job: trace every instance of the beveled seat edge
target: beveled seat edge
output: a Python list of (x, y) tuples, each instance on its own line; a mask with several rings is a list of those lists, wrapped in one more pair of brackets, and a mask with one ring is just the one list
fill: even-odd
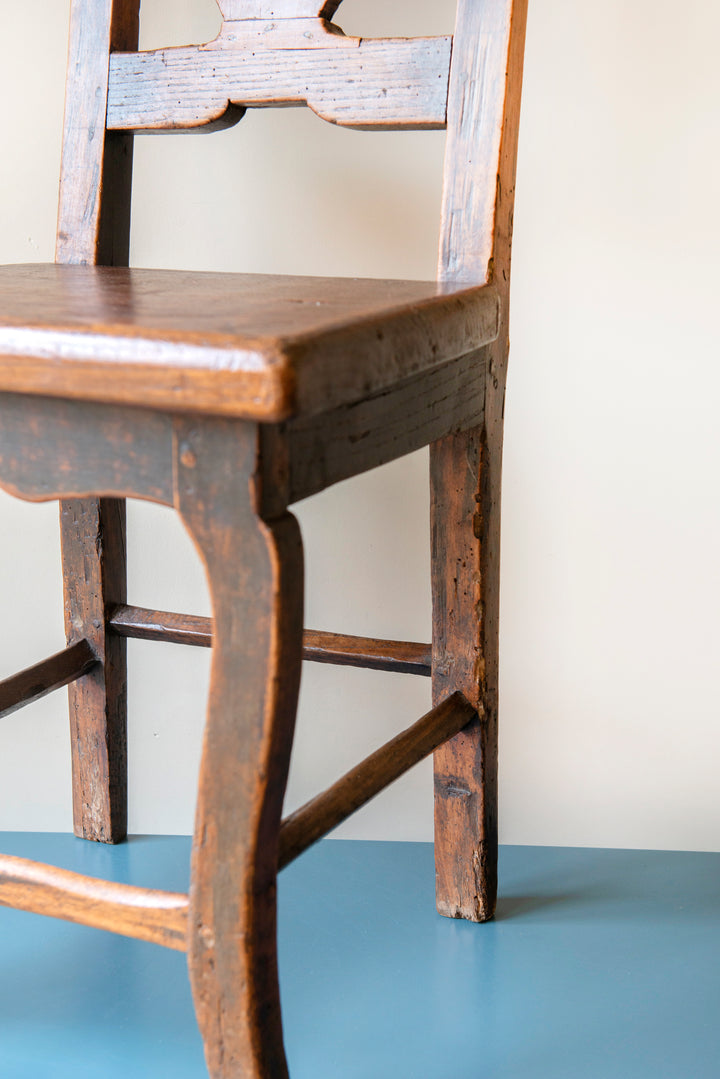
[(356, 318), (328, 328), (270, 338), (206, 341), (187, 341), (182, 334), (132, 333), (119, 326), (107, 326), (101, 331), (0, 324), (0, 391), (148, 408), (164, 411), (228, 416), (264, 423), (280, 422), (303, 415), (313, 415), (362, 400), (417, 375), (468, 354), (495, 340), (500, 328), (500, 300), (496, 288), (490, 286), (447, 286), (449, 292)]

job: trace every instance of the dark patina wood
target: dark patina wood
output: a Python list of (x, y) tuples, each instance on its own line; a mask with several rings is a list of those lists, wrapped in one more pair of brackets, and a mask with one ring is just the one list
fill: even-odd
[[(122, 504), (89, 498), (84, 504), (61, 504), (61, 529), (66, 631), (69, 643), (80, 635), (90, 639), (102, 664), (69, 688), (70, 723), (73, 746), (73, 812), (75, 833), (86, 838), (110, 842), (122, 841), (127, 831), (126, 650), (124, 642), (108, 635), (104, 628), (104, 604), (126, 600), (125, 512)], [(132, 169), (132, 134), (106, 131), (109, 51), (132, 50), (138, 47), (140, 0), (72, 0), (56, 254), (57, 263), (126, 266), (129, 258)]]
[[(431, 648), (429, 644), (383, 640), (305, 630), (303, 636), (303, 659), (316, 662), (423, 675), (431, 675)], [(213, 647), (213, 620), (206, 617), (151, 610), (132, 606), (118, 606), (111, 611), (108, 618), (108, 627), (124, 637), (205, 647)]]
[(127, 781), (126, 716), (127, 684), (125, 643), (107, 632), (105, 621), (105, 604), (123, 602), (126, 598), (125, 551), (125, 502), (120, 499), (64, 500), (61, 505), (61, 549), (64, 580), (74, 582), (65, 588), (65, 630), (68, 641), (73, 642), (80, 635), (88, 640), (98, 660), (88, 673), (69, 687), (74, 831), (77, 836), (106, 842), (117, 842), (125, 837), (127, 826)]
[(477, 716), (475, 709), (460, 693), (455, 693), (410, 727), (370, 756), (340, 779), (330, 788), (300, 808), (284, 821), (280, 833), (279, 868), (284, 867), (373, 798), (407, 771), (460, 731)]
[[(258, 470), (259, 439), (256, 427), (220, 420), (177, 424), (176, 506), (206, 566), (214, 616), (214, 639), (210, 694), (201, 765), (192, 860), (188, 948), (189, 969), (198, 1020), (204, 1039), (208, 1066), (213, 1079), (282, 1079), (286, 1074), (277, 973), (275, 909), (278, 835), (294, 728), (302, 650), (303, 560), (298, 523), (287, 513), (268, 521), (261, 519), (252, 481)], [(244, 552), (240, 565), (234, 554)]]
[(311, 631), (304, 631), (303, 659), (313, 662), (427, 676), (431, 675), (431, 647), (427, 644), (356, 637), (348, 635)]
[(160, 641), (191, 646), (211, 648), (213, 643), (213, 620), (207, 617), (155, 610), (133, 606), (124, 605), (113, 608), (108, 613), (108, 626), (114, 632), (124, 637), (150, 641)]
[(472, 352), (454, 361), (404, 380), (384, 390), (317, 416), (299, 417), (283, 426), (281, 437), (286, 441), (287, 469), (285, 476), (287, 500), (292, 504), (331, 485), (403, 456), (427, 445), (436, 438), (476, 426), (484, 416), (485, 384), (483, 376), (485, 357), (484, 352)]
[(136, 405), (174, 411), (225, 414), (263, 422), (310, 415), (363, 400), (458, 358), (496, 338), (499, 324), (499, 298), (494, 288), (449, 289), (435, 282), (392, 281), (90, 267), (29, 265), (0, 268), (0, 390)]
[[(526, 0), (460, 0), (455, 41), (405, 42), (346, 38), (331, 22), (340, 0), (220, 0), (224, 29), (211, 46), (137, 54), (138, 0), (73, 0), (56, 267), (0, 268), (0, 487), (26, 499), (60, 499), (68, 651), (0, 686), (10, 708), (71, 677), (75, 829), (80, 834), (112, 842), (123, 837), (126, 825), (125, 638), (133, 636), (213, 646), (211, 685), (200, 778), (189, 897), (166, 895), (101, 882), (0, 856), (0, 903), (76, 920), (186, 950), (211, 1079), (282, 1079), (286, 1075), (277, 980), (275, 892), (277, 869), (436, 746), (436, 833), (438, 905), (442, 913), (484, 921), (495, 909), (497, 843), (497, 636), (500, 478), (514, 175)], [(331, 120), (352, 126), (448, 126), (439, 283), (377, 282), (128, 270), (132, 128), (227, 124), (249, 107), (306, 103)], [(432, 442), (433, 659), (425, 646), (302, 630), (302, 548), (289, 503)], [(319, 661), (433, 675), (434, 711), (280, 826), (302, 656)], [(136, 497), (174, 506), (190, 531), (208, 572), (214, 620), (129, 608), (126, 596), (124, 498)]]
[(497, 892), (498, 623), (499, 605), (500, 495), (504, 403), (508, 347), (508, 298), (517, 141), (527, 0), (502, 0), (486, 4), (460, 0), (451, 72), (440, 266), (440, 278), (450, 281), (494, 282), (502, 297), (500, 336), (485, 352), (485, 410), (482, 425), (438, 441), (431, 447), (433, 620), (433, 698), (436, 703), (457, 689), (478, 707), (479, 720), (435, 754), (435, 839), (437, 906), (442, 915), (484, 921), (494, 916)]
[(98, 661), (95, 654), (87, 641), (83, 639), (41, 662), (15, 675), (0, 682), (0, 718), (9, 715), (25, 705), (40, 699), (58, 688), (62, 688), (88, 672)]
[[(38, 501), (61, 498), (61, 535), (63, 572), (65, 580), (65, 627), (69, 646), (87, 640), (97, 661), (69, 686), (73, 788), (73, 817), (76, 834), (92, 839), (116, 843), (126, 832), (126, 642), (106, 628), (106, 607), (126, 602), (124, 495), (172, 503), (172, 418), (139, 410), (39, 397), (0, 394), (0, 487), (20, 497)], [(116, 498), (83, 497), (98, 491)]]
[[(142, 410), (52, 398), (0, 393), (0, 487), (27, 500), (44, 501), (62, 496), (76, 499), (99, 490), (118, 498), (125, 495), (168, 505), (173, 504), (173, 422), (171, 416)], [(120, 601), (114, 596), (107, 599), (108, 603)], [(113, 526), (106, 521), (106, 530)]]

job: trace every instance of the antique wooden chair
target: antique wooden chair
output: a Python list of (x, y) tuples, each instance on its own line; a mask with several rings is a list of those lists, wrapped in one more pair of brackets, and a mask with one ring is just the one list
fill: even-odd
[[(137, 52), (139, 0), (73, 0), (56, 264), (0, 267), (0, 486), (23, 499), (60, 499), (67, 650), (0, 684), (0, 714), (69, 684), (75, 832), (89, 839), (117, 843), (126, 834), (125, 637), (214, 645), (211, 684), (199, 786), (189, 897), (106, 883), (20, 859), (0, 857), (0, 902), (185, 950), (210, 1074), (216, 1079), (286, 1076), (277, 981), (275, 875), (287, 863), (418, 760), (435, 750), (437, 897), (440, 913), (482, 921), (493, 916), (496, 892), (497, 641), (500, 474), (515, 164), (526, 0), (460, 0), (455, 38), (374, 40), (346, 37), (331, 21), (341, 0), (218, 0), (224, 20), (219, 38), (206, 46)], [(234, 124), (248, 107), (305, 104), (332, 122), (357, 128), (448, 128), (438, 283), (357, 280), (127, 270), (133, 132)], [(304, 632), (301, 536), (287, 506), (333, 483), (431, 443), (433, 640), (428, 646)], [(280, 822), (302, 658), (432, 676), (434, 708), (427, 716), (307, 806)], [(208, 569), (214, 621), (127, 606), (124, 500), (127, 496), (175, 506)]]

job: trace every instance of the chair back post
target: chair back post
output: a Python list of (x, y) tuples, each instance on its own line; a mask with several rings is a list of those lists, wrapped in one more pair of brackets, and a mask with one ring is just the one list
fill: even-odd
[(447, 119), (448, 129), (438, 278), (451, 284), (493, 284), (502, 304), (498, 339), (477, 354), (477, 379), (485, 385), (483, 426), (448, 436), (431, 446), (431, 493), (433, 606), (433, 700), (435, 705), (458, 690), (475, 706), (481, 718), (435, 753), (435, 842), (437, 907), (441, 914), (484, 922), (494, 916), (497, 892), (497, 819), (500, 507), (504, 404), (508, 349), (508, 303), (517, 141), (527, 0), (460, 0), (451, 64)]
[(56, 254), (58, 263), (127, 266), (129, 259), (130, 210), (132, 173), (132, 134), (106, 131), (109, 61), (111, 51), (135, 51), (138, 46), (140, 0), (72, 0)]
[[(100, 663), (68, 688), (72, 753), (74, 834), (103, 842), (121, 842), (127, 831), (126, 685), (127, 671), (125, 642), (112, 635), (106, 625), (106, 609), (126, 602), (126, 546), (125, 503), (123, 499), (89, 498), (60, 501), (60, 513), (66, 636), (69, 644), (79, 638), (87, 639)], [(130, 214), (132, 174), (132, 134), (106, 131), (110, 52), (116, 49), (137, 50), (140, 0), (72, 0), (56, 252), (56, 262), (66, 264), (128, 266), (129, 260)]]
[(528, 0), (459, 0), (450, 72), (447, 119), (447, 134), (438, 278), (449, 282), (488, 283), (492, 280), (501, 288), (509, 267), (524, 43)]

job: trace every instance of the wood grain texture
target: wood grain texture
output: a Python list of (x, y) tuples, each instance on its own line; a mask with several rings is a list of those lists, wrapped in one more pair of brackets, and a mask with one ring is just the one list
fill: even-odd
[(134, 606), (123, 605), (113, 608), (108, 613), (108, 626), (115, 633), (127, 638), (172, 643), (198, 647), (212, 648), (213, 642), (213, 620), (207, 617), (155, 610)]
[[(102, 590), (107, 586), (115, 603), (125, 599), (125, 512), (122, 504), (94, 499), (60, 506), (67, 641), (86, 636), (97, 649), (102, 663), (68, 690), (72, 739), (74, 829), (88, 839), (116, 842), (125, 837), (127, 816), (126, 665), (124, 642), (108, 638), (103, 628), (105, 596)], [(106, 131), (109, 55), (112, 49), (135, 50), (138, 46), (140, 0), (72, 0), (56, 251), (57, 263), (127, 265), (129, 254), (133, 135)], [(35, 392), (43, 392), (38, 378)]]
[(527, 0), (489, 0), (480, 4), (473, 0), (459, 0), (448, 96), (448, 123), (442, 204), (441, 235), (438, 275), (440, 279), (478, 283), (491, 281), (493, 269), (501, 146), (508, 113), (519, 107), (519, 98), (513, 98), (516, 87), (508, 85), (509, 56), (513, 47), (512, 34), (522, 34)]
[(149, 52), (114, 53), (110, 59), (107, 128), (117, 131), (172, 130), (193, 128), (218, 121), (229, 107), (308, 106), (321, 118), (343, 126), (371, 129), (441, 128), (445, 125), (451, 38), (367, 39), (344, 37), (317, 20), (312, 30), (287, 23), (260, 35), (241, 23), (227, 23), (219, 38), (205, 46), (170, 48)]
[(127, 265), (129, 248), (131, 182), (132, 178), (132, 135), (106, 132), (109, 56), (111, 49), (136, 50), (138, 42), (140, 0), (72, 0), (56, 255), (57, 263)]
[(419, 643), (357, 637), (349, 635), (312, 631), (304, 631), (303, 659), (310, 661), (328, 664), (426, 676), (430, 675), (431, 650), (429, 645)]
[[(433, 700), (438, 701), (458, 687), (471, 693), (479, 708), (484, 708), (487, 687), (486, 662), (488, 645), (484, 603), (488, 567), (479, 544), (483, 534), (481, 487), (484, 443), (481, 429), (449, 437), (431, 448), (431, 551), (433, 574)], [(493, 916), (497, 885), (497, 711), (481, 713), (469, 729), (435, 753), (435, 846), (437, 901), (440, 914), (483, 921)]]
[[(323, 663), (430, 676), (430, 646), (426, 644), (376, 639), (324, 632), (305, 630), (303, 636), (303, 660)], [(110, 611), (107, 624), (112, 631), (128, 638), (172, 643), (211, 648), (213, 643), (213, 620), (206, 617), (152, 610), (133, 606), (119, 606)]]
[(494, 0), (482, 5), (460, 0), (451, 74), (448, 113), (448, 139), (439, 276), (449, 281), (492, 281), (503, 299), (499, 338), (487, 348), (485, 410), (483, 425), (436, 442), (431, 448), (433, 605), (433, 699), (437, 702), (456, 689), (478, 706), (480, 719), (435, 754), (435, 839), (437, 902), (440, 913), (484, 922), (495, 914), (497, 888), (498, 645), (501, 471), (504, 400), (508, 348), (508, 302), (511, 232), (527, 0)]
[(415, 724), (382, 747), (349, 772), (330, 788), (300, 808), (283, 821), (280, 833), (279, 868), (284, 867), (373, 798), (412, 767), (431, 754), (437, 747), (460, 731), (477, 716), (475, 708), (459, 693), (455, 693), (430, 711)]
[(29, 265), (0, 268), (0, 390), (194, 412), (228, 414), (267, 422), (325, 410), (371, 395), (413, 375), (451, 360), (494, 340), (499, 326), (499, 301), (494, 289), (457, 289), (432, 282), (391, 281)]
[(283, 1046), (276, 954), (276, 883), (278, 834), (294, 727), (301, 659), (302, 629), (302, 546), (296, 521), (286, 513), (265, 522), (257, 515), (258, 431), (252, 425), (220, 420), (177, 422), (177, 507), (206, 565), (215, 623), (210, 693), (203, 748), (193, 846), (188, 948), (190, 978), (211, 1079), (282, 1079), (288, 1075)]
[[(124, 496), (129, 495), (173, 503), (172, 421), (169, 417), (149, 412), (47, 398), (0, 394), (0, 487), (29, 500), (61, 499), (62, 564), (65, 587), (65, 626), (68, 645), (86, 639), (99, 661), (69, 687), (73, 788), (73, 818), (76, 835), (106, 842), (119, 842), (126, 834), (127, 798), (126, 755), (126, 645), (124, 639), (108, 632), (105, 616), (106, 606), (126, 603)], [(82, 497), (97, 493), (119, 497), (98, 499)]]
[[(447, 746), (436, 754), (436, 822), (439, 909), (479, 920), (493, 916), (497, 854), (497, 599), (500, 477), (515, 151), (526, 0), (461, 0), (451, 65), (449, 39), (348, 39), (330, 23), (340, 0), (219, 0), (225, 20), (220, 37), (211, 45), (137, 53), (138, 0), (74, 0), (57, 261), (76, 265), (0, 270), (0, 487), (30, 499), (61, 497), (67, 633), (70, 644), (85, 640), (98, 661), (71, 689), (75, 827), (79, 834), (115, 841), (125, 833), (125, 633), (128, 630), (123, 499), (126, 495), (174, 504), (206, 564), (215, 626), (141, 620), (144, 634), (205, 644), (215, 635), (207, 724), (204, 737), (189, 897), (168, 897), (0, 859), (0, 901), (184, 948), (211, 1079), (286, 1079), (277, 977), (275, 898), (279, 848), (284, 862), (448, 738)], [(131, 130), (230, 122), (247, 106), (308, 104), (332, 122), (358, 126), (440, 126), (448, 120), (439, 284), (159, 273), (109, 266), (127, 262), (130, 210)], [(284, 824), (281, 823), (302, 655), (302, 549), (295, 521), (285, 511), (290, 498), (304, 496), (435, 439), (430, 464), (433, 485), (433, 712)], [(379, 642), (328, 634), (305, 634), (305, 654), (324, 661), (428, 671), (427, 651), (402, 642)], [(124, 625), (109, 625), (108, 612), (127, 612)]]
[(263, 19), (248, 19), (229, 21), (224, 24), (218, 38), (203, 48), (238, 48), (254, 50), (258, 48), (264, 51), (289, 49), (294, 50), (326, 49), (336, 47), (347, 50), (349, 40), (340, 28), (323, 17), (296, 17), (291, 19), (284, 18), (270, 21)]
[(186, 951), (188, 896), (180, 894), (158, 891), (91, 878), (69, 871), (20, 858), (0, 854), (0, 905), (66, 920), (161, 945), (179, 951)]
[(435, 439), (481, 424), (484, 415), (486, 355), (482, 351), (469, 353), (451, 362), (422, 373), (363, 399), (317, 415), (299, 417), (283, 426), (279, 437), (284, 441), (287, 465), (284, 477), (287, 501), (292, 504), (341, 481), (396, 459), (425, 446)]
[(81, 640), (36, 665), (0, 682), (0, 717), (4, 717), (62, 687), (67, 685), (89, 671), (92, 666), (97, 663), (97, 658), (86, 640)]
[(65, 631), (69, 643), (85, 636), (99, 662), (70, 687), (70, 724), (73, 779), (73, 823), (75, 835), (103, 842), (120, 842), (127, 833), (127, 800), (126, 705), (127, 697), (126, 642), (108, 633), (105, 623), (105, 603), (121, 603), (126, 600), (125, 503), (120, 499), (87, 499), (61, 502), (61, 540), (63, 576), (65, 583)]
[(134, 497), (169, 505), (173, 504), (172, 418), (160, 413), (57, 398), (0, 393), (0, 486), (15, 496), (31, 501), (44, 501), (67, 497), (75, 499), (100, 492), (113, 497)]

